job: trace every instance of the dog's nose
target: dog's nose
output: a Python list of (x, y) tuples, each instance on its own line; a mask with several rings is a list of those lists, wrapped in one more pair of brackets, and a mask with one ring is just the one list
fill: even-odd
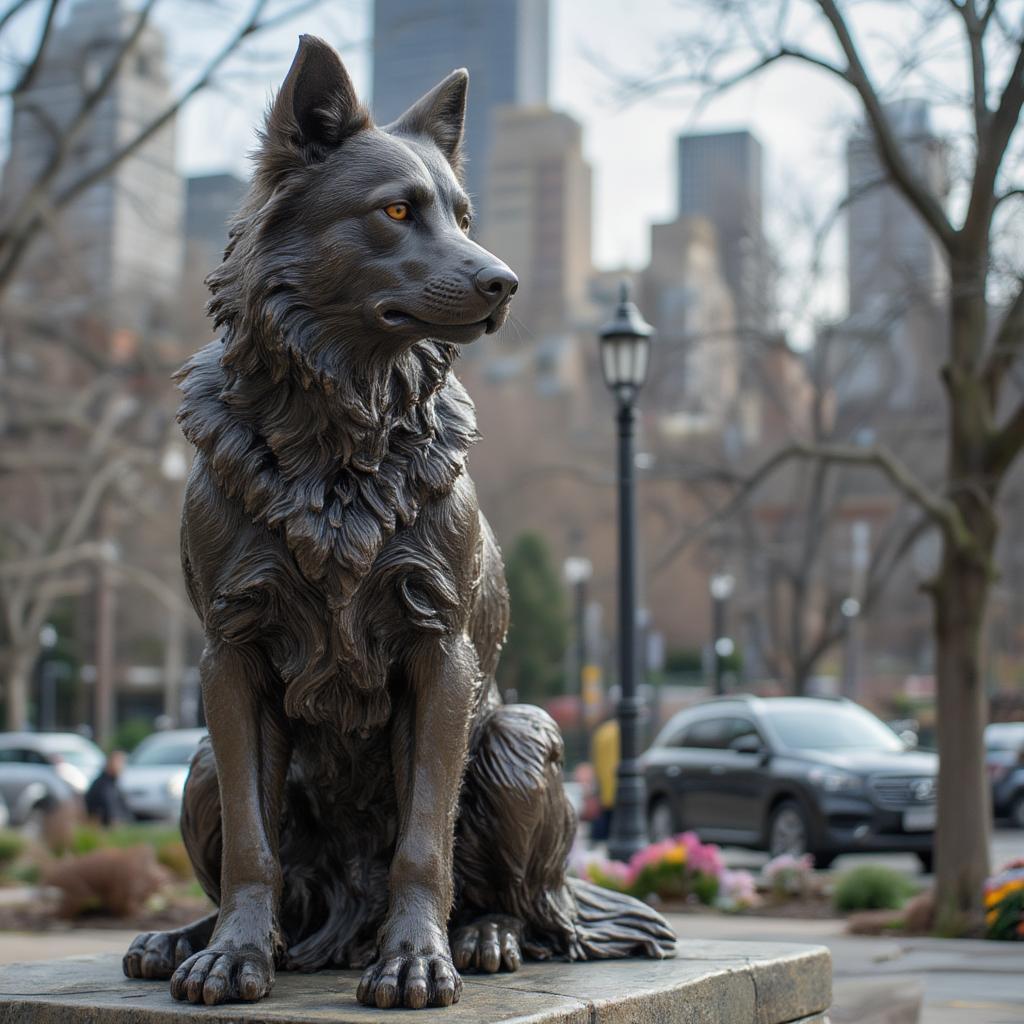
[(502, 302), (515, 293), (518, 287), (518, 277), (505, 264), (496, 264), (484, 268), (476, 274), (475, 281), (478, 290), (486, 297), (498, 303)]

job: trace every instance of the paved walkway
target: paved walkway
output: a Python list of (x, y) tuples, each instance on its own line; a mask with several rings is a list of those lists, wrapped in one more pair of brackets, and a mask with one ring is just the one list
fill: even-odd
[(838, 1022), (856, 1020), (844, 1012), (844, 1002), (854, 1004), (881, 981), (891, 982), (905, 993), (920, 985), (924, 996), (920, 1024), (1024, 1024), (1024, 943), (1004, 943), (963, 940), (915, 939), (849, 936), (841, 920), (799, 920), (711, 915), (672, 915), (672, 923), (681, 937), (751, 941), (777, 941), (819, 943), (828, 946), (832, 952), (835, 987), (834, 1016)]

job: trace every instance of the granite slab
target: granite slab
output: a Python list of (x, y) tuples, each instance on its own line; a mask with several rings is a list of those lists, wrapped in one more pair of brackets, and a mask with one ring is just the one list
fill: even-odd
[[(817, 1024), (823, 1020), (831, 999), (831, 959), (827, 948), (790, 944), (682, 940), (678, 957), (667, 961), (627, 960), (577, 964), (528, 962), (518, 974), (466, 975), (461, 1001), (451, 1008), (416, 1011), (416, 1020), (442, 1020), (449, 1024)], [(327, 971), (314, 974), (279, 973), (273, 992), (260, 1003), (208, 1007), (176, 1002), (169, 995), (167, 983), (124, 979), (119, 956), (105, 954), (13, 965), (0, 967), (0, 1024), (180, 1024), (188, 1019), (216, 1024), (263, 1021), (275, 1024), (378, 1024), (407, 1018), (410, 1011), (384, 1011), (361, 1007), (355, 1000), (358, 971)]]

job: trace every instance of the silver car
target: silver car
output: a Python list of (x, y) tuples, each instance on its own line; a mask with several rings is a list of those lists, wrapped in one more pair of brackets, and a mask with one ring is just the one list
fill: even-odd
[(130, 811), (138, 818), (167, 820), (176, 819), (179, 814), (184, 785), (192, 758), (206, 732), (205, 728), (161, 731), (150, 735), (131, 753), (119, 781), (119, 788)]
[(9, 809), (10, 824), (17, 826), (28, 822), (35, 813), (57, 802), (61, 803), (83, 794), (104, 765), (104, 754), (94, 743), (76, 733), (50, 733), (10, 732), (0, 734), (0, 794)]

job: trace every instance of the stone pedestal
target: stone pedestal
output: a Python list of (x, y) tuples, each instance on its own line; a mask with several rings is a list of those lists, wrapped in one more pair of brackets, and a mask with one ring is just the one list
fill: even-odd
[[(821, 1024), (831, 998), (831, 959), (826, 948), (790, 944), (680, 941), (678, 958), (664, 961), (630, 960), (578, 964), (528, 963), (518, 973), (487, 976), (467, 974), (461, 1002), (451, 1008), (416, 1011), (413, 1019), (443, 1021), (447, 1024)], [(261, 1021), (294, 1024), (368, 1024), (411, 1020), (410, 1011), (382, 1011), (360, 1007), (354, 998), (359, 973), (330, 971), (309, 975), (280, 972), (271, 996), (257, 1004), (198, 1007), (172, 1000), (166, 982), (129, 981), (123, 977), (118, 956), (102, 955), (6, 966), (0, 969), (0, 1024), (178, 1024), (189, 1019), (217, 1024)]]

